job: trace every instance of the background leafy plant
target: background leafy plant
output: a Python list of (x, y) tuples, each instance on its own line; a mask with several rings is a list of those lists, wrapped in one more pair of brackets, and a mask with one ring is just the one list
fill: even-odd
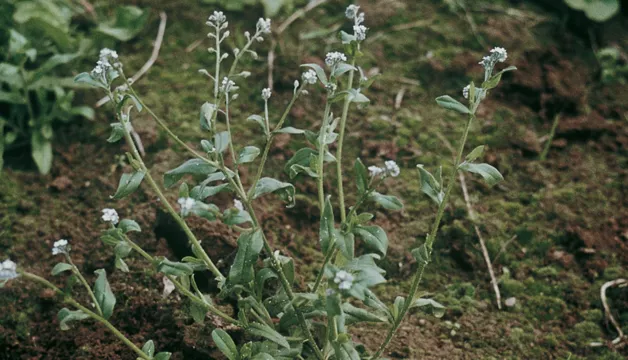
[(619, 0), (564, 0), (567, 5), (574, 9), (583, 11), (589, 19), (599, 22), (603, 22), (608, 20), (619, 12), (620, 8), (620, 4)]
[(93, 55), (95, 49), (105, 44), (111, 44), (115, 41), (127, 41), (136, 36), (146, 23), (148, 12), (132, 6), (118, 8), (115, 17), (99, 23), (96, 12), (89, 12), (78, 4), (65, 0), (10, 0), (0, 3), (0, 91), (0, 171), (3, 164), (2, 159), (5, 151), (30, 145), (32, 158), (42, 174), (49, 173), (52, 161), (52, 143), (55, 125), (80, 117), (91, 119), (95, 115), (90, 107), (74, 105), (75, 91), (81, 87), (73, 83), (71, 65), (78, 63), (87, 56)]

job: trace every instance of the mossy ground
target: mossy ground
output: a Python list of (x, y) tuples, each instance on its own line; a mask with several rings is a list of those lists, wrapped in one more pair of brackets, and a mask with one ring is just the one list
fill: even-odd
[[(503, 298), (515, 297), (516, 305), (498, 312), (473, 226), (460, 191), (456, 191), (444, 218), (433, 259), (424, 276), (423, 289), (449, 309), (442, 320), (419, 313), (411, 315), (390, 347), (389, 357), (416, 359), (622, 359), (627, 354), (604, 347), (591, 348), (589, 342), (611, 340), (617, 333), (604, 319), (598, 290), (604, 282), (628, 275), (627, 127), (628, 100), (617, 85), (599, 84), (597, 65), (587, 40), (563, 26), (563, 16), (529, 5), (487, 1), (475, 2), (468, 12), (479, 31), (476, 37), (463, 10), (452, 11), (441, 1), (361, 1), (371, 28), (360, 64), (367, 70), (377, 68), (383, 75), (367, 93), (372, 100), (369, 107), (351, 112), (344, 156), (348, 165), (358, 156), (371, 165), (393, 158), (404, 168), (400, 177), (386, 182), (386, 192), (402, 197), (407, 207), (397, 214), (372, 209), (391, 239), (390, 258), (383, 264), (391, 280), (377, 291), (388, 301), (407, 292), (414, 265), (408, 249), (423, 241), (436, 209), (420, 191), (414, 167), (420, 163), (433, 170), (442, 164), (447, 172), (463, 119), (438, 108), (432, 99), (444, 93), (459, 97), (461, 87), (482, 76), (477, 62), (492, 43), (509, 49), (509, 62), (520, 69), (507, 75), (483, 106), (469, 138), (469, 147), (488, 144), (486, 160), (501, 170), (507, 181), (492, 189), (470, 174), (466, 178), (478, 223), (493, 261)], [(114, 166), (121, 145), (106, 143), (110, 110), (102, 109), (96, 122), (65, 127), (57, 138), (55, 166), (49, 176), (41, 177), (24, 170), (9, 169), (0, 176), (0, 251), (33, 271), (46, 275), (55, 261), (49, 253), (51, 242), (64, 236), (76, 244), (77, 263), (89, 274), (101, 266), (113, 270), (113, 253), (96, 239), (101, 228), (97, 215), (102, 207), (117, 207), (125, 217), (135, 217), (145, 230), (139, 240), (149, 251), (166, 256), (173, 252), (149, 230), (155, 225), (155, 202), (147, 190), (117, 203), (108, 199), (124, 166)], [(140, 1), (136, 4), (167, 12), (169, 18), (160, 58), (136, 87), (145, 100), (185, 140), (194, 145), (204, 136), (198, 129), (199, 106), (211, 97), (211, 87), (197, 69), (213, 67), (204, 22), (213, 8), (194, 2)], [(0, 298), (0, 322), (0, 358), (133, 359), (132, 354), (96, 325), (82, 324), (72, 331), (59, 334), (54, 318), (59, 305), (32, 285), (11, 285)], [(114, 321), (137, 343), (153, 337), (161, 348), (174, 352), (173, 359), (197, 359), (215, 356), (208, 334), (212, 325), (196, 326), (176, 307), (177, 297), (160, 300), (161, 277), (142, 270), (140, 259), (130, 261), (131, 274), (111, 276), (120, 314)], [(293, 25), (277, 45), (271, 115), (277, 116), (292, 94), (292, 81), (300, 75), (300, 63), (321, 62), (325, 53), (340, 48), (334, 32), (347, 24), (342, 15), (344, 5), (333, 3), (318, 8)], [(315, 226), (308, 220), (317, 218), (315, 188), (309, 180), (299, 179), (296, 186), (302, 196), (297, 209), (286, 210), (272, 200), (260, 203), (258, 212), (277, 246), (295, 258), (304, 282), (311, 279), (320, 256), (316, 243)], [(233, 114), (235, 141), (241, 143), (254, 138), (258, 129), (244, 119), (262, 108), (258, 93), (266, 86), (268, 41), (258, 45), (259, 60), (246, 60), (243, 65), (254, 73), (242, 88)], [(133, 120), (147, 147), (147, 160), (156, 175), (186, 159), (158, 130), (146, 113)], [(139, 68), (149, 55), (158, 19), (156, 15), (139, 39), (120, 48), (127, 73)], [(312, 89), (310, 97), (300, 100), (288, 118), (288, 125), (303, 128), (316, 127), (320, 120), (320, 91)], [(271, 154), (268, 173), (282, 177), (281, 165), (302, 144), (302, 140), (281, 138)], [(242, 43), (241, 33), (252, 28), (259, 13), (229, 13), (233, 36), (228, 46)], [(235, 234), (222, 226), (194, 223), (201, 237), (233, 246)], [(615, 315), (628, 333), (627, 289), (610, 289), (608, 295)], [(555, 114), (564, 114), (547, 161), (539, 161), (540, 139), (548, 133)], [(595, 30), (601, 41), (627, 48), (626, 38), (613, 36), (613, 28), (625, 26), (625, 19)], [(383, 327), (356, 328), (356, 338), (372, 349), (381, 341)], [(353, 201), (351, 176), (346, 179), (348, 204)], [(67, 188), (54, 184), (63, 175), (71, 182)], [(228, 249), (214, 255), (229, 258)]]

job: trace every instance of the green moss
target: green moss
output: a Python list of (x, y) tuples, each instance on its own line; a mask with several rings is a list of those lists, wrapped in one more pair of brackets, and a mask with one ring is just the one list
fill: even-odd
[(513, 296), (516, 297), (524, 293), (526, 289), (525, 285), (521, 282), (513, 279), (503, 279), (501, 282), (500, 287), (504, 296), (509, 297)]
[(599, 341), (602, 337), (602, 331), (599, 325), (593, 322), (589, 321), (584, 321), (575, 325), (567, 334), (568, 339), (573, 342), (578, 346), (583, 346), (588, 344), (591, 342), (595, 342)]
[(530, 318), (539, 321), (559, 320), (563, 317), (566, 306), (565, 302), (559, 298), (542, 295), (538, 295), (530, 298), (524, 303), (524, 313)]
[(601, 310), (597, 309), (589, 309), (582, 312), (582, 317), (586, 320), (595, 323), (600, 323), (603, 319), (603, 314)]

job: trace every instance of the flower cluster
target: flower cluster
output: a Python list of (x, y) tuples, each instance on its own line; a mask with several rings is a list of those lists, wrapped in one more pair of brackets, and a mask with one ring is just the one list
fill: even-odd
[(467, 99), (469, 98), (470, 85), (468, 85), (464, 87), (462, 91), (463, 95), (464, 98)]
[(368, 169), (371, 177), (381, 176), (388, 176), (397, 177), (400, 173), (400, 169), (394, 160), (389, 160), (384, 162), (384, 167), (373, 166), (369, 166)]
[(266, 101), (271, 97), (272, 93), (270, 88), (264, 88), (262, 91), (262, 98)]
[(307, 84), (316, 84), (317, 80), (317, 76), (315, 71), (311, 69), (302, 74), (302, 80)]
[(114, 209), (107, 208), (102, 210), (103, 215), (102, 216), (102, 220), (106, 222), (109, 222), (115, 225), (119, 222), (119, 217), (117, 211)]
[(271, 20), (269, 19), (260, 18), (257, 22), (256, 27), (256, 29), (258, 33), (267, 34), (271, 32)]
[(223, 12), (219, 11), (214, 11), (212, 15), (210, 15), (206, 24), (210, 26), (219, 27), (224, 27), (221, 25), (226, 24), (227, 19)]
[(495, 65), (499, 62), (504, 62), (507, 58), (507, 53), (506, 49), (500, 47), (496, 47), (490, 50), (490, 56), (484, 56), (482, 60), (478, 63), (485, 68), (485, 80), (488, 80), (488, 78), (492, 72)]
[(234, 82), (227, 77), (224, 77), (221, 84), (220, 90), (225, 93), (228, 93), (234, 90), (237, 90), (237, 87), (236, 87)]
[(352, 287), (353, 281), (354, 280), (353, 275), (343, 270), (339, 270), (336, 274), (334, 278), (334, 283), (338, 284), (338, 288), (341, 290), (348, 290)]
[(70, 246), (68, 245), (68, 241), (65, 239), (61, 239), (53, 243), (52, 253), (53, 255), (64, 254), (68, 254), (70, 250)]
[(108, 72), (113, 69), (121, 68), (121, 64), (119, 61), (117, 52), (104, 47), (100, 52), (99, 57), (97, 64), (89, 74), (96, 80), (106, 84), (108, 83)]
[(359, 6), (353, 5), (349, 5), (345, 12), (345, 16), (350, 19), (354, 20), (354, 24), (353, 28), (355, 37), (359, 41), (363, 41), (366, 37), (366, 33), (368, 29), (366, 26), (362, 25), (365, 19), (365, 14), (359, 12)]
[(179, 206), (180, 204), (180, 210), (183, 217), (187, 216), (191, 210), (192, 210), (195, 205), (196, 201), (192, 198), (188, 197), (186, 198), (179, 198), (178, 201)]
[(1, 263), (0, 266), (0, 281), (7, 281), (15, 278), (19, 276), (18, 275), (16, 271), (17, 267), (16, 263), (10, 260), (11, 259), (7, 259)]
[(331, 53), (327, 53), (326, 57), (325, 62), (329, 67), (333, 67), (337, 65), (341, 62), (346, 62), (347, 60), (345, 54), (338, 52), (329, 52)]

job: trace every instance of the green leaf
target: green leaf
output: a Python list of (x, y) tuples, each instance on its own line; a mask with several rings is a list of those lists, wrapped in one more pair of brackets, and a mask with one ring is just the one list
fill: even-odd
[(292, 180), (297, 175), (302, 172), (306, 172), (309, 176), (314, 177), (318, 176), (316, 172), (310, 168), (310, 163), (312, 159), (316, 159), (319, 153), (310, 148), (302, 148), (296, 152), (294, 156), (287, 162), (284, 168), (284, 171), (289, 174), (289, 175)]
[(46, 139), (41, 135), (39, 131), (34, 131), (31, 136), (32, 156), (41, 174), (47, 174), (50, 170), (52, 163), (52, 145), (50, 141)]
[(200, 125), (203, 130), (211, 131), (211, 125), (210, 121), (211, 122), (216, 111), (216, 107), (213, 103), (206, 102), (201, 106), (200, 115)]
[(354, 230), (354, 234), (361, 237), (367, 246), (385, 256), (387, 251), (388, 243), (388, 239), (385, 231), (381, 227), (377, 226), (357, 226)]
[(263, 246), (263, 240), (261, 230), (255, 230), (257, 231), (244, 233), (238, 238), (238, 248), (234, 262), (231, 267), (229, 272), (228, 279), (232, 284), (246, 285), (254, 279), (254, 274), (253, 265), (257, 260)]
[(79, 74), (74, 77), (74, 82), (78, 84), (84, 84), (90, 86), (88, 87), (107, 89), (107, 86), (101, 82), (93, 79), (91, 75), (86, 72), (84, 72)]
[(223, 216), (223, 223), (227, 225), (237, 225), (253, 221), (250, 215), (247, 211), (241, 210), (235, 208), (231, 208), (224, 211)]
[(189, 312), (194, 321), (198, 324), (203, 324), (207, 313), (207, 309), (206, 307), (195, 302), (191, 302), (189, 306)]
[(439, 205), (441, 204), (444, 198), (444, 193), (441, 188), (441, 186), (430, 172), (425, 169), (423, 165), (419, 164), (417, 167), (419, 174), (419, 180), (421, 188), (421, 191), (427, 195), (435, 202)]
[(113, 312), (116, 303), (116, 299), (111, 289), (104, 269), (100, 269), (95, 271), (98, 276), (95, 283), (94, 288), (94, 294), (102, 312), (105, 319), (109, 319)]
[(115, 18), (105, 22), (101, 22), (95, 30), (112, 37), (120, 41), (125, 42), (135, 37), (143, 28), (146, 23), (149, 13), (135, 6), (120, 6), (116, 8), (116, 13)]
[(254, 146), (245, 146), (239, 153), (237, 162), (238, 164), (249, 163), (253, 161), (260, 153), (260, 149)]
[(51, 272), (53, 276), (55, 276), (61, 273), (72, 269), (73, 268), (72, 265), (66, 263), (60, 262), (61, 263), (57, 263), (53, 268)]
[(571, 7), (578, 10), (583, 10), (589, 19), (599, 22), (603, 22), (609, 19), (619, 12), (620, 4), (618, 0), (564, 0)]
[(261, 352), (263, 353), (258, 353), (251, 359), (254, 360), (275, 360), (275, 358), (267, 353)]
[(70, 329), (68, 323), (74, 321), (78, 321), (83, 320), (89, 318), (89, 315), (80, 310), (72, 311), (66, 308), (62, 308), (57, 314), (57, 318), (59, 321), (61, 330), (65, 331)]
[(137, 171), (131, 174), (125, 173), (121, 176), (119, 183), (118, 188), (116, 192), (112, 197), (114, 199), (120, 199), (125, 197), (129, 195), (135, 191), (140, 185), (145, 175), (144, 171)]
[(332, 346), (334, 347), (334, 351), (337, 360), (360, 360), (359, 354), (353, 345), (351, 341), (342, 342), (338, 341), (333, 341)]
[(484, 150), (485, 146), (483, 145), (477, 147), (468, 154), (465, 159), (470, 162), (475, 160), (480, 157), (484, 154)]
[(333, 72), (333, 77), (338, 77), (345, 73), (349, 71), (357, 71), (357, 68), (349, 64), (345, 63), (339, 63), (335, 68)]
[(429, 263), (430, 259), (430, 255), (431, 251), (428, 250), (425, 244), (423, 244), (417, 248), (413, 249), (411, 252), (413, 256), (417, 261), (418, 262), (426, 265)]
[(333, 208), (331, 203), (330, 196), (327, 196), (324, 206), (323, 213), (320, 222), (319, 236), (319, 240), (321, 245), (322, 253), (327, 254), (335, 244), (335, 231)]
[(437, 318), (441, 318), (445, 313), (446, 309), (443, 305), (431, 299), (425, 299), (421, 298), (414, 301), (410, 307), (411, 308), (419, 307), (427, 311)]
[(1, 90), (0, 91), (0, 102), (4, 102), (12, 104), (25, 104), (25, 102), (23, 96), (17, 92), (8, 92)]
[(141, 232), (141, 229), (139, 225), (136, 221), (129, 219), (125, 219), (121, 220), (118, 226), (118, 228), (122, 230), (123, 233), (127, 233), (133, 231), (137, 232)]
[(220, 351), (230, 360), (240, 360), (240, 355), (234, 342), (227, 332), (221, 329), (214, 329), (211, 335), (214, 342)]
[(481, 164), (471, 163), (464, 161), (459, 167), (459, 169), (467, 171), (478, 174), (482, 176), (489, 186), (492, 186), (504, 180), (503, 176), (501, 174), (497, 169), (492, 166), (488, 164), (482, 163)]
[(107, 138), (107, 142), (112, 143), (114, 143), (122, 139), (125, 135), (124, 128), (122, 124), (118, 122), (119, 123), (114, 123), (110, 124), (112, 131), (108, 139)]
[(256, 185), (253, 196), (253, 199), (256, 199), (265, 194), (270, 193), (277, 193), (283, 201), (287, 202), (289, 207), (293, 207), (295, 204), (295, 188), (292, 184), (280, 181), (273, 178), (265, 177), (260, 179)]
[(369, 187), (369, 177), (367, 169), (360, 159), (356, 158), (354, 165), (354, 171), (356, 179), (356, 183), (359, 195), (363, 195), (367, 191)]
[(370, 199), (374, 201), (385, 208), (391, 210), (399, 210), (403, 209), (403, 203), (397, 197), (390, 195), (384, 195), (374, 191), (370, 194)]
[(153, 360), (169, 360), (171, 356), (171, 353), (169, 352), (160, 352), (154, 356)]
[(132, 250), (132, 248), (126, 241), (122, 241), (118, 243), (117, 243), (114, 249), (114, 251), (115, 255), (121, 258), (124, 258), (128, 256)]
[(114, 266), (115, 264), (115, 268), (123, 272), (128, 273), (129, 271), (128, 265), (126, 263), (121, 257), (116, 256)]
[(369, 103), (370, 101), (366, 96), (361, 93), (359, 89), (350, 89), (349, 91), (348, 89), (349, 94), (348, 96), (350, 101), (354, 103), (362, 104)]
[(285, 127), (274, 132), (276, 133), (295, 134), (301, 135), (300, 134), (305, 134), (305, 130), (298, 129), (293, 127)]
[(372, 312), (364, 309), (353, 306), (351, 303), (346, 302), (342, 304), (342, 309), (343, 313), (347, 316), (345, 321), (346, 321), (345, 325), (349, 325), (361, 322), (387, 322), (384, 318), (380, 317)]
[(307, 67), (312, 69), (316, 72), (317, 76), (322, 83), (323, 85), (327, 85), (327, 77), (324, 70), (318, 64), (310, 63), (308, 64), (304, 64), (300, 66), (303, 67)]
[(266, 124), (264, 119), (262, 116), (255, 114), (251, 115), (247, 118), (247, 121), (253, 121), (257, 123), (261, 126), (264, 131), (265, 134), (267, 134), (269, 130), (266, 128)]
[(213, 196), (225, 190), (230, 190), (230, 186), (227, 182), (216, 186), (204, 186), (200, 185), (196, 186), (192, 189), (189, 196), (195, 199), (201, 201), (211, 196)]
[(352, 260), (354, 258), (355, 250), (355, 240), (353, 234), (346, 234), (336, 229), (335, 233), (336, 243), (339, 249), (341, 254), (348, 260)]
[(436, 102), (442, 107), (446, 109), (453, 110), (457, 111), (464, 114), (471, 114), (471, 111), (464, 105), (451, 97), (447, 95), (443, 96), (441, 96), (437, 98), (436, 97)]
[(227, 150), (230, 142), (229, 138), (229, 134), (227, 131), (223, 131), (214, 135), (214, 143), (217, 152), (222, 153)]
[(164, 258), (164, 259), (159, 262), (157, 266), (157, 271), (165, 274), (179, 277), (180, 276), (188, 276), (193, 274), (193, 270), (192, 266), (186, 263), (174, 262)]
[(264, 324), (253, 322), (249, 326), (246, 331), (253, 335), (262, 337), (267, 339), (285, 348), (290, 348), (289, 344), (285, 337), (269, 326)]
[(192, 159), (187, 161), (178, 167), (174, 169), (167, 171), (164, 175), (164, 186), (167, 188), (171, 187), (177, 183), (184, 175), (208, 175), (214, 173), (217, 169), (201, 159)]
[(142, 350), (146, 355), (152, 358), (154, 354), (155, 348), (155, 346), (153, 340), (149, 340), (143, 345)]

